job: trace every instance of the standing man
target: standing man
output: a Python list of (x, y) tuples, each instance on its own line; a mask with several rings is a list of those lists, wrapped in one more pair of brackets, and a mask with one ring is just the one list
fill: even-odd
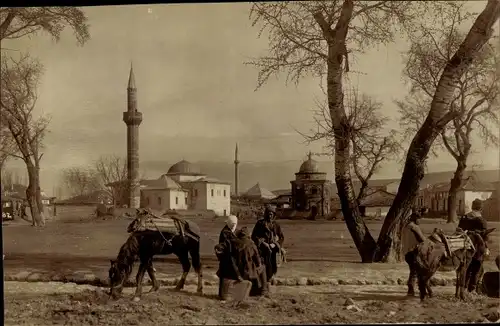
[(276, 256), (282, 246), (284, 240), (284, 236), (280, 226), (275, 220), (276, 211), (273, 206), (267, 205), (264, 211), (264, 216), (262, 219), (258, 220), (253, 230), (251, 237), (259, 250), (261, 258), (266, 270), (266, 276), (267, 284), (265, 285), (266, 293), (272, 279), (277, 272), (277, 265)]
[(472, 210), (460, 219), (458, 227), (465, 231), (485, 231), (487, 228), (487, 224), (486, 220), (482, 216), (482, 201), (479, 199), (475, 199), (472, 203)]
[(219, 277), (219, 290), (218, 295), (221, 300), (226, 301), (229, 290), (230, 284), (229, 280), (243, 280), (239, 273), (239, 269), (236, 263), (233, 245), (237, 238), (235, 234), (237, 223), (237, 217), (231, 214), (226, 221), (226, 224), (220, 233), (218, 246), (216, 244), (215, 250), (217, 257), (219, 260), (219, 268), (216, 275)]
[[(472, 203), (472, 210), (460, 219), (458, 227), (464, 231), (487, 231), (487, 222), (482, 216), (482, 201), (479, 199), (475, 199)], [(482, 279), (484, 272), (482, 264), (484, 257), (473, 257), (466, 272), (471, 276), (469, 276), (468, 291), (471, 292), (475, 291), (478, 285), (480, 279)], [(489, 249), (487, 249), (485, 255), (485, 256), (489, 256)], [(486, 234), (484, 241), (488, 242), (488, 238)]]

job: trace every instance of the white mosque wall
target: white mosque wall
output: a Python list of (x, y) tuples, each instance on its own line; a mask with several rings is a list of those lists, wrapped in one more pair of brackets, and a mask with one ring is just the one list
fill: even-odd
[(212, 210), (219, 216), (225, 216), (229, 215), (230, 211), (230, 185), (225, 184), (211, 183), (205, 183), (206, 191), (206, 209)]

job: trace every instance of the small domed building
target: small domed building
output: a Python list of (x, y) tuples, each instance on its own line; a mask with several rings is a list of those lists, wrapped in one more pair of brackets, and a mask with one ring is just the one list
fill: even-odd
[(198, 165), (189, 162), (185, 160), (181, 160), (170, 167), (166, 174), (161, 175), (158, 179), (152, 180), (141, 180), (140, 184), (141, 194), (141, 207), (148, 207), (159, 210), (175, 209), (176, 210), (211, 210), (220, 216), (224, 216), (229, 215), (230, 209), (230, 184), (216, 179), (208, 177), (202, 173)]
[(295, 180), (291, 181), (291, 208), (297, 211), (310, 212), (311, 217), (322, 216), (327, 216), (330, 212), (330, 183), (327, 179), (327, 173), (319, 171), (318, 163), (310, 157), (313, 155), (309, 152), (308, 159), (302, 163), (297, 173), (295, 173)]

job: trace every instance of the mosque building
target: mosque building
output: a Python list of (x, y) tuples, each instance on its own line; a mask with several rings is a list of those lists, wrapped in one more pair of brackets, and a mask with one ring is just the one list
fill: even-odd
[(166, 174), (161, 175), (157, 180), (141, 180), (140, 184), (141, 194), (141, 206), (161, 210), (211, 210), (220, 216), (224, 216), (229, 215), (230, 209), (230, 184), (208, 177), (201, 172), (198, 166), (185, 160), (183, 160), (171, 166)]

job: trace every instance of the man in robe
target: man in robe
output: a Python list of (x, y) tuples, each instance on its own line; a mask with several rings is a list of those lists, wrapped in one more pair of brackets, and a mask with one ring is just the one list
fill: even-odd
[(258, 249), (263, 263), (265, 265), (267, 282), (266, 287), (268, 287), (272, 279), (277, 272), (277, 261), (276, 257), (278, 252), (280, 251), (284, 240), (284, 236), (280, 226), (275, 220), (275, 209), (269, 205), (264, 209), (264, 216), (262, 219), (258, 220), (253, 230), (251, 237)]
[(252, 287), (250, 291), (250, 296), (268, 295), (268, 290), (265, 270), (265, 266), (262, 264), (258, 249), (251, 238), (247, 228), (245, 226), (237, 232), (237, 239), (234, 246), (237, 260), (237, 264), (242, 278), (252, 282)]
[(227, 299), (229, 288), (231, 283), (230, 280), (243, 280), (240, 274), (235, 257), (233, 248), (236, 237), (235, 233), (238, 221), (236, 216), (230, 215), (227, 220), (226, 224), (220, 233), (218, 245), (215, 246), (215, 250), (217, 257), (219, 260), (219, 268), (216, 275), (219, 277), (219, 290), (218, 294), (220, 299), (224, 301)]

